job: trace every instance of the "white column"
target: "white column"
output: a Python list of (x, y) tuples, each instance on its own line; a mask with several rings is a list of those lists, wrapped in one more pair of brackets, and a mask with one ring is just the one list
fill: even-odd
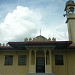
[(45, 66), (45, 73), (52, 73), (52, 57), (51, 50), (47, 51), (49, 52), (49, 61), (50, 63), (46, 65)]
[(35, 74), (36, 72), (36, 50), (34, 51), (35, 55)]
[(29, 74), (31, 71), (30, 72), (31, 68), (31, 66), (30, 68), (31, 62), (31, 50), (29, 50)]
[(29, 73), (35, 73), (35, 63), (33, 66), (31, 63), (32, 59), (31, 61), (31, 56), (32, 50), (29, 50)]
[(50, 60), (50, 70), (52, 74), (52, 52), (53, 51), (49, 50)]
[(45, 74), (46, 72), (46, 50), (44, 50), (45, 62)]

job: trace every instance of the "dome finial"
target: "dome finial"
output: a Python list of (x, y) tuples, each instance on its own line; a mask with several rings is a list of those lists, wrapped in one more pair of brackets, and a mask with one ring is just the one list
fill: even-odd
[(40, 30), (40, 37), (41, 35), (41, 28)]

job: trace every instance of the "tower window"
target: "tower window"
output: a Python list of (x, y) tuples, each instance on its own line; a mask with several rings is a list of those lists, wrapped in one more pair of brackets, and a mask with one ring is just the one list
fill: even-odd
[(69, 10), (70, 8), (70, 12), (74, 13), (74, 7), (70, 7)]
[(5, 55), (5, 65), (12, 65), (13, 63), (13, 56), (11, 55)]
[(63, 56), (64, 55), (55, 55), (55, 65), (64, 65)]

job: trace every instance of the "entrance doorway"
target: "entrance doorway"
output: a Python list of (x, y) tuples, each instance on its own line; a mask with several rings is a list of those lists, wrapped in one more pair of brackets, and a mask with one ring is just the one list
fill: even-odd
[(45, 73), (45, 57), (36, 57), (36, 73)]

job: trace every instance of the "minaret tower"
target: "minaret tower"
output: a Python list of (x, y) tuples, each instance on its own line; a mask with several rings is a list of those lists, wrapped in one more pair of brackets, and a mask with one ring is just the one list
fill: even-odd
[(67, 21), (66, 21), (68, 28), (69, 41), (73, 41), (71, 42), (75, 43), (75, 4), (73, 0), (70, 0), (66, 2), (66, 4), (65, 9), (66, 13), (67, 14), (63, 15), (67, 17)]

